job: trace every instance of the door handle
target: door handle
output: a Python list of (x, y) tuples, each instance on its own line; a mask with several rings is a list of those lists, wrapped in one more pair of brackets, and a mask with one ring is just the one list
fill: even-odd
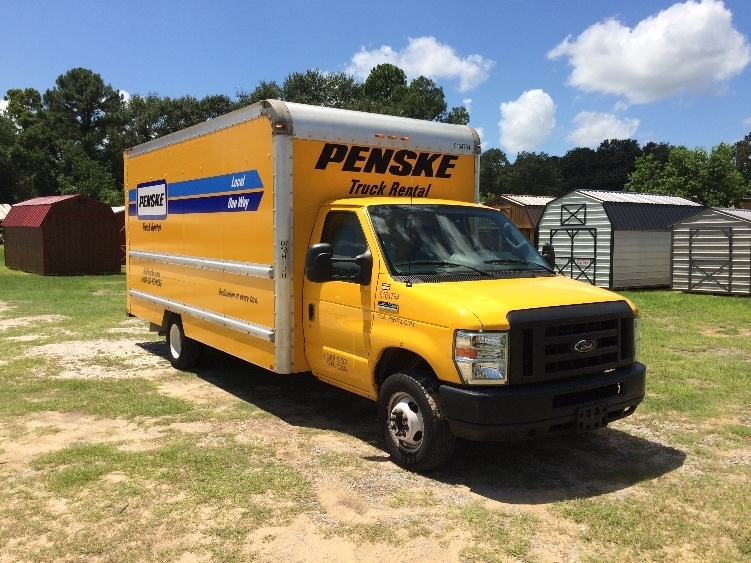
[(315, 307), (313, 303), (309, 303), (308, 306), (308, 317), (310, 321), (314, 320), (315, 314)]

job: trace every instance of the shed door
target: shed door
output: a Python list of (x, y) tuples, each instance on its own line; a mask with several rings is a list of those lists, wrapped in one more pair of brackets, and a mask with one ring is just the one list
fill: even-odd
[(720, 292), (730, 293), (732, 289), (732, 248), (733, 228), (716, 227), (689, 228), (689, 269), (688, 286), (689, 290)]
[(595, 286), (596, 278), (596, 252), (597, 228), (563, 228), (550, 230), (550, 242), (554, 245), (556, 256), (556, 267), (559, 272), (573, 279), (590, 282), (589, 283)]

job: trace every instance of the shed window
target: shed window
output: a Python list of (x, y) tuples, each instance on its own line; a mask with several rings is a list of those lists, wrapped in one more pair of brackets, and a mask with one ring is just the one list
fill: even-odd
[(560, 225), (586, 225), (586, 204), (581, 204), (579, 205), (561, 205), (561, 212)]

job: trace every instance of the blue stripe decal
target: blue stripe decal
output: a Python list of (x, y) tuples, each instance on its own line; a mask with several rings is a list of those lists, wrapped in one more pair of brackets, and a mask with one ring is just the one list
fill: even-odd
[(238, 194), (216, 196), (168, 201), (168, 215), (173, 214), (207, 213), (228, 212), (255, 211), (258, 209), (263, 195), (263, 191), (257, 191)]
[[(256, 211), (260, 203), (263, 192), (238, 193), (220, 196), (210, 196), (215, 193), (264, 188), (257, 170), (250, 170), (237, 173), (177, 182), (169, 183), (168, 190), (169, 197), (168, 206), (168, 213), (202, 213), (248, 211)], [(128, 193), (128, 215), (137, 215), (137, 189), (130, 189)], [(176, 200), (172, 198), (187, 197), (192, 196), (209, 196), (196, 198), (188, 200)]]
[(170, 198), (192, 196), (251, 189), (263, 188), (263, 184), (257, 171), (253, 170), (237, 173), (172, 183), (169, 183), (169, 194)]

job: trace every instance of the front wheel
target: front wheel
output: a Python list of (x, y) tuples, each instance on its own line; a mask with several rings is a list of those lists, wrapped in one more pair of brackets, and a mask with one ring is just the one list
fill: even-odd
[(379, 428), (389, 453), (394, 461), (403, 468), (418, 472), (434, 469), (444, 464), (453, 452), (454, 444), (454, 436), (448, 424), (435, 380), (426, 373), (417, 371), (407, 371), (390, 375), (383, 384), (379, 393), (378, 408)]
[(168, 326), (167, 337), (168, 358), (173, 367), (177, 369), (184, 370), (192, 368), (197, 364), (200, 357), (201, 349), (201, 344), (198, 342), (185, 336), (180, 316), (174, 315), (170, 319)]

